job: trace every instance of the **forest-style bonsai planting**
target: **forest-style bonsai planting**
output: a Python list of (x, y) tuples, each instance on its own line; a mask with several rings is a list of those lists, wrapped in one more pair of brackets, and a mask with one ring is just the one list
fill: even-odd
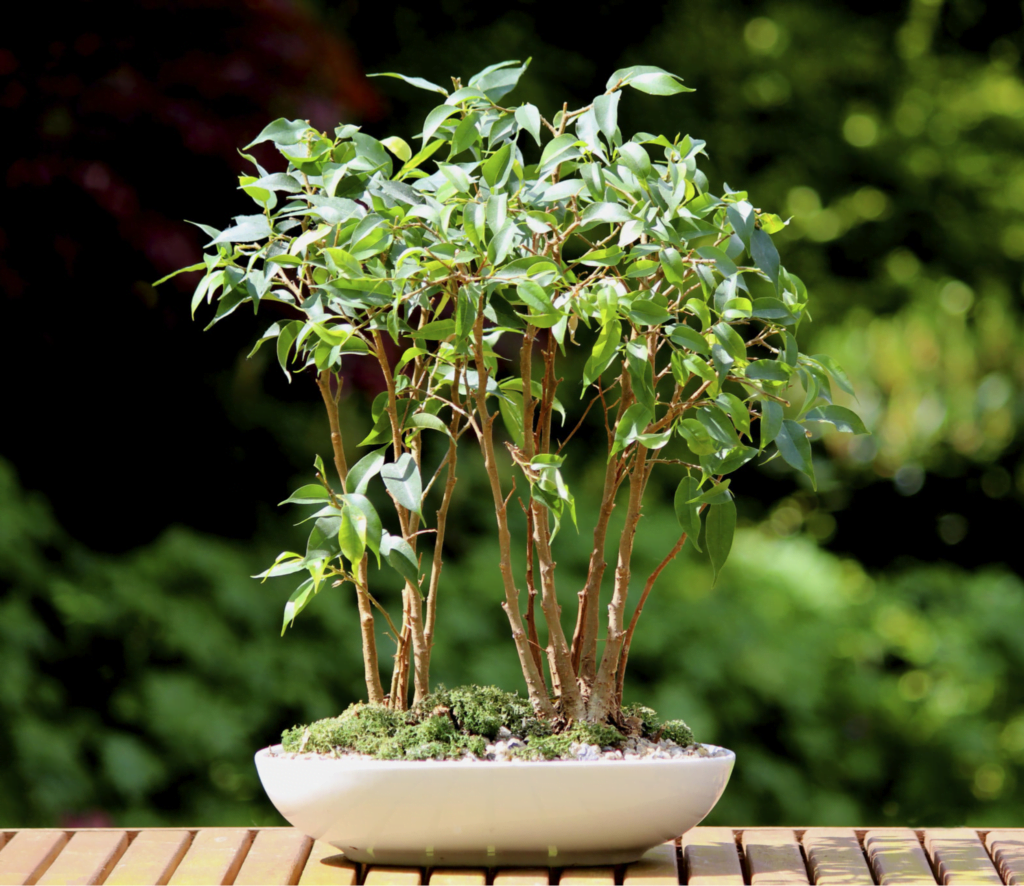
[[(649, 708), (623, 706), (624, 677), (637, 626), (660, 575), (687, 542), (708, 555), (715, 576), (728, 558), (737, 519), (730, 475), (752, 460), (778, 457), (814, 480), (808, 423), (823, 422), (850, 433), (866, 432), (857, 415), (832, 401), (833, 385), (852, 394), (842, 370), (827, 356), (801, 354), (794, 334), (808, 315), (804, 283), (783, 267), (771, 236), (786, 224), (736, 189), (715, 197), (697, 163), (706, 145), (695, 137), (621, 133), (617, 110), (626, 87), (662, 97), (689, 91), (675, 75), (648, 65), (618, 70), (590, 105), (545, 116), (533, 105), (505, 101), (529, 63), (503, 62), (447, 89), (419, 78), (388, 74), (442, 97), (411, 144), (398, 136), (378, 140), (350, 124), (322, 134), (304, 121), (276, 120), (250, 146), (272, 141), (288, 165), (283, 173), (256, 168), (239, 185), (259, 209), (223, 230), (206, 227), (210, 251), (188, 271), (203, 270), (191, 307), (217, 302), (211, 327), (247, 303), (278, 316), (255, 345), (273, 347), (284, 372), (317, 384), (330, 428), (332, 470), (318, 455), (312, 479), (286, 501), (312, 510), (307, 550), (283, 553), (260, 577), (301, 576), (283, 611), (285, 630), (324, 589), (353, 594), (358, 611), (367, 700), (338, 717), (285, 732), (284, 748), (301, 753), (351, 751), (387, 759), (481, 757), (489, 741), (505, 738), (508, 756), (534, 760), (576, 755), (580, 746), (621, 749), (637, 739), (687, 746), (694, 738), (682, 721), (661, 723)], [(526, 696), (490, 688), (432, 689), (429, 662), (443, 620), (445, 529), (460, 501), (456, 468), (467, 444), (481, 451), (500, 549), (493, 595), (481, 590), (479, 605), (504, 608)], [(679, 537), (652, 571), (633, 575), (634, 542), (651, 485), (673, 489)], [(344, 380), (356, 360), (375, 368), (383, 389), (372, 403), (370, 433), (358, 441), (339, 407)], [(575, 453), (600, 449), (605, 463), (596, 512), (577, 513), (570, 482)], [(556, 536), (569, 531), (593, 535), (585, 581), (567, 588), (556, 568)], [(403, 582), (399, 601), (381, 595), (374, 577), (390, 568)], [(621, 529), (609, 538), (615, 508), (625, 513)], [(378, 632), (394, 647), (381, 656)], [(510, 516), (521, 509), (524, 531)]]

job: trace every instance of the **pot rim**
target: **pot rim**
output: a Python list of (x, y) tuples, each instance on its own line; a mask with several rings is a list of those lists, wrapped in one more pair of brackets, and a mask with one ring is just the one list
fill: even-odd
[(515, 769), (520, 770), (524, 767), (568, 768), (578, 770), (583, 768), (596, 769), (607, 768), (610, 764), (623, 763), (631, 767), (649, 767), (669, 764), (682, 765), (700, 765), (715, 762), (721, 764), (735, 762), (735, 752), (717, 745), (699, 743), (706, 747), (727, 752), (714, 756), (691, 756), (662, 759), (651, 758), (623, 760), (521, 760), (515, 761), (483, 760), (470, 761), (460, 760), (385, 760), (342, 757), (332, 757), (311, 753), (298, 756), (290, 756), (282, 753), (282, 744), (271, 745), (260, 750), (255, 755), (256, 760), (322, 763), (364, 769), (417, 769), (427, 765), (433, 769)]

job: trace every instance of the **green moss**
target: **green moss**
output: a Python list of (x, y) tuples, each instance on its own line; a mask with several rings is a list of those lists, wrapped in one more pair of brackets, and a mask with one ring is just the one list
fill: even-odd
[(670, 720), (664, 722), (657, 733), (659, 738), (670, 740), (681, 746), (685, 746), (695, 743), (694, 735), (692, 731), (684, 721), (680, 720)]
[[(495, 740), (503, 727), (526, 744), (513, 750), (513, 755), (527, 759), (552, 759), (569, 755), (574, 742), (621, 749), (627, 737), (613, 725), (578, 722), (558, 733), (550, 722), (536, 718), (527, 698), (489, 686), (467, 686), (448, 689), (442, 686), (408, 712), (396, 712), (379, 705), (355, 704), (339, 716), (286, 730), (281, 737), (284, 751), (329, 754), (337, 752), (352, 751), (387, 760), (407, 759), (414, 760), (459, 758), (468, 753), (484, 756), (487, 742)], [(640, 732), (644, 737), (670, 739), (681, 745), (693, 743), (693, 734), (683, 721), (675, 720), (662, 724), (654, 710), (635, 704), (623, 708), (623, 718), (640, 722)]]
[(645, 738), (651, 738), (661, 725), (661, 721), (655, 710), (638, 703), (633, 703), (622, 708), (623, 717), (640, 721), (640, 735)]

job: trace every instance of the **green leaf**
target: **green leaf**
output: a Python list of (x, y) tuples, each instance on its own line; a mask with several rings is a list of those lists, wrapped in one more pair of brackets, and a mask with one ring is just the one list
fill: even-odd
[(422, 140), (424, 144), (431, 138), (438, 129), (447, 119), (455, 114), (459, 113), (458, 107), (446, 105), (436, 107), (430, 111), (425, 120), (422, 135)]
[(614, 266), (619, 264), (622, 260), (624, 254), (621, 248), (617, 246), (613, 246), (600, 249), (592, 250), (581, 257), (578, 261), (582, 264), (590, 266)]
[(580, 230), (585, 231), (600, 224), (617, 224), (631, 221), (632, 217), (626, 209), (617, 203), (602, 202), (592, 204), (586, 208), (581, 217), (581, 226)]
[(675, 248), (667, 247), (658, 254), (665, 274), (666, 279), (670, 283), (677, 286), (684, 284), (688, 271), (687, 267), (684, 263), (680, 254)]
[(856, 396), (852, 385), (847, 375), (840, 365), (831, 356), (822, 354), (812, 356), (811, 359), (821, 364), (829, 373), (842, 390), (852, 396)]
[(858, 415), (850, 409), (836, 405), (829, 405), (812, 409), (806, 415), (806, 421), (826, 422), (833, 425), (838, 431), (855, 434), (868, 434), (869, 432)]
[(402, 538), (389, 534), (385, 534), (382, 539), (381, 552), (391, 567), (396, 571), (412, 586), (419, 590), (419, 565), (415, 553), (409, 544)]
[(769, 297), (762, 297), (754, 300), (752, 304), (752, 316), (763, 319), (787, 321), (786, 320), (794, 320), (794, 315), (785, 304), (780, 299)]
[(746, 344), (740, 335), (728, 323), (720, 322), (713, 327), (713, 331), (718, 341), (730, 356), (735, 360), (746, 358)]
[(681, 85), (681, 79), (659, 67), (638, 65), (618, 70), (609, 77), (606, 87), (609, 91), (618, 86), (631, 85), (643, 92), (659, 95), (669, 95), (681, 92), (690, 92), (695, 91)]
[(468, 82), (468, 86), (481, 90), (493, 101), (497, 101), (513, 89), (531, 62), (531, 58), (527, 59), (519, 68), (511, 68), (519, 61), (506, 61), (490, 66), (472, 77)]
[(539, 111), (533, 104), (527, 103), (517, 109), (515, 113), (515, 119), (521, 128), (526, 130), (535, 140), (539, 146), (541, 142), (540, 132), (541, 124), (541, 119)]
[(271, 141), (279, 145), (294, 145), (301, 141), (305, 133), (311, 129), (310, 124), (306, 121), (297, 120), (291, 121), (284, 118), (279, 118), (266, 126), (254, 141), (245, 146), (245, 150), (263, 142)]
[(567, 152), (578, 140), (576, 136), (572, 134), (567, 134), (558, 137), (549, 142), (543, 149), (540, 160), (540, 166), (543, 167), (563, 153)]
[(603, 324), (591, 354), (585, 365), (583, 375), (583, 388), (585, 389), (600, 376), (608, 367), (616, 355), (621, 335), (621, 322), (617, 319), (610, 319)]
[(682, 436), (693, 453), (699, 456), (709, 455), (721, 449), (721, 444), (715, 441), (704, 426), (697, 419), (684, 419), (676, 424), (676, 431)]
[(775, 440), (781, 428), (784, 414), (781, 404), (772, 400), (762, 399), (761, 404), (760, 433), (760, 446), (762, 450), (769, 444)]
[(684, 324), (680, 324), (671, 328), (669, 335), (670, 340), (678, 346), (692, 350), (704, 355), (710, 355), (711, 350), (709, 345), (704, 337), (688, 326)]
[(705, 543), (708, 549), (713, 571), (713, 581), (717, 582), (717, 578), (728, 557), (732, 546), (736, 524), (736, 509), (735, 502), (731, 500), (725, 503), (709, 505), (706, 522)]
[(617, 115), (618, 105), (621, 98), (621, 92), (616, 92), (609, 95), (598, 96), (594, 101), (594, 111), (600, 131), (611, 144), (617, 128)]
[(410, 77), (399, 73), (389, 72), (381, 72), (366, 75), (369, 77), (389, 77), (399, 79), (413, 86), (424, 90), (436, 92), (444, 96), (448, 96), (448, 91), (438, 85), (419, 77)]
[(264, 580), (271, 577), (276, 577), (294, 573), (306, 569), (303, 555), (293, 552), (283, 552), (276, 559), (270, 568), (259, 574), (252, 576), (252, 578)]
[(455, 334), (455, 320), (447, 317), (446, 319), (436, 320), (428, 322), (424, 326), (409, 333), (412, 338), (422, 339), (441, 340)]
[(652, 168), (650, 158), (643, 147), (634, 143), (628, 143), (621, 146), (619, 150), (620, 158), (627, 168), (640, 178), (645, 179), (651, 175)]
[(396, 462), (385, 464), (381, 469), (381, 475), (386, 487), (398, 504), (412, 512), (418, 514), (422, 517), (421, 508), (422, 483), (418, 466), (410, 453), (403, 453)]
[(495, 152), (484, 164), (481, 171), (486, 182), (491, 188), (500, 187), (507, 179), (511, 168), (512, 156), (511, 145), (506, 143)]
[(653, 416), (647, 406), (641, 403), (636, 403), (625, 410), (615, 429), (614, 443), (609, 458), (638, 440), (644, 433)]
[(365, 522), (365, 544), (374, 554), (377, 559), (379, 567), (383, 532), (381, 520), (376, 510), (368, 498), (361, 494), (349, 494), (341, 497), (347, 508), (359, 513)]
[(285, 606), (282, 630), (283, 637), (289, 625), (293, 625), (295, 617), (305, 608), (315, 592), (316, 582), (311, 578), (304, 581), (292, 594)]
[(271, 237), (273, 232), (265, 215), (252, 215), (250, 216), (240, 216), (236, 218), (236, 224), (222, 232), (207, 245), (216, 245), (222, 243), (234, 243), (259, 241)]
[(793, 420), (785, 419), (777, 435), (775, 442), (782, 457), (789, 465), (806, 474), (811, 480), (813, 487), (815, 482), (811, 448), (810, 443), (802, 426)]
[(479, 137), (477, 126), (480, 116), (478, 112), (471, 112), (461, 121), (456, 129), (452, 139), (450, 157), (453, 157), (470, 147)]
[(675, 493), (674, 500), (675, 513), (680, 526), (687, 536), (687, 540), (700, 552), (699, 538), (701, 523), (700, 510), (699, 505), (691, 503), (695, 497), (699, 495), (699, 488), (696, 480), (687, 475), (680, 482)]
[(507, 390), (499, 400), (499, 409), (505, 426), (516, 445), (520, 447), (524, 447), (523, 402), (522, 394)]
[(788, 382), (791, 372), (788, 366), (776, 360), (762, 359), (751, 363), (745, 368), (744, 373), (746, 378), (753, 380), (781, 382)]
[(365, 492), (371, 479), (379, 473), (385, 461), (386, 445), (372, 451), (355, 463), (350, 469), (346, 481), (347, 490), (361, 494)]
[(748, 409), (736, 395), (723, 391), (716, 399), (717, 403), (728, 413), (737, 431), (750, 438), (750, 417)]
[(521, 301), (540, 314), (547, 314), (555, 311), (549, 295), (543, 287), (532, 281), (527, 280), (517, 284), (517, 294)]
[(365, 554), (367, 533), (366, 518), (361, 512), (354, 508), (346, 505), (342, 510), (341, 521), (339, 529), (339, 542), (342, 554), (352, 565), (354, 570), (360, 562)]
[(380, 140), (382, 144), (404, 163), (409, 161), (412, 156), (412, 150), (406, 141), (396, 136), (392, 136)]
[(290, 495), (287, 499), (279, 503), (279, 506), (290, 503), (307, 504), (321, 504), (330, 500), (330, 496), (326, 488), (320, 484), (308, 484), (301, 487)]
[(698, 490), (693, 497), (688, 502), (692, 504), (719, 504), (731, 501), (731, 496), (728, 492), (731, 480), (726, 480), (722, 482), (713, 484), (709, 489), (702, 493)]
[(727, 217), (734, 230), (749, 250), (751, 236), (755, 229), (755, 218), (753, 205), (746, 201), (741, 201), (727, 206)]
[(436, 416), (429, 413), (415, 413), (408, 418), (405, 424), (405, 430), (416, 429), (431, 429), (445, 434), (450, 436), (450, 431), (443, 421)]
[(513, 221), (509, 218), (503, 224), (487, 247), (488, 257), (494, 266), (500, 265), (507, 255), (512, 246), (517, 230)]
[(779, 285), (779, 277), (780, 261), (778, 252), (769, 234), (760, 229), (755, 229), (751, 237), (750, 248), (751, 255), (756, 265), (771, 281), (778, 291)]

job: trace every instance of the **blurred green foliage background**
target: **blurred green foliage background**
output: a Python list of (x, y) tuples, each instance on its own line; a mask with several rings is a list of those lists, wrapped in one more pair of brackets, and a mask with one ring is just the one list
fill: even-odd
[[(78, 204), (69, 228), (88, 227), (103, 209), (123, 227), (104, 243), (104, 276), (106, 304), (82, 309), (80, 295), (97, 291), (67, 260), (62, 240), (27, 239), (31, 223), (0, 228), (0, 273), (13, 326), (39, 311), (31, 280), (44, 259), (67, 270), (60, 323), (4, 356), (10, 410), (24, 419), (0, 443), (0, 825), (279, 823), (258, 787), (250, 756), (292, 722), (333, 714), (363, 693), (354, 602), (323, 594), (283, 640), (277, 634), (287, 588), (249, 580), (280, 550), (301, 544), (290, 515), (274, 509), (329, 444), (312, 385), (287, 387), (276, 368), (238, 356), (265, 322), (202, 335), (187, 322), (187, 289), (152, 292), (143, 282), (196, 258), (199, 243), (176, 220), (183, 216), (218, 225), (247, 208), (233, 185), (231, 152), (271, 116), (343, 116), (379, 135), (412, 136), (431, 100), (395, 81), (364, 81), (358, 70), (395, 70), (442, 82), (506, 58), (535, 57), (516, 97), (545, 107), (588, 101), (615, 67), (646, 62), (680, 73), (698, 92), (669, 100), (629, 94), (619, 114), (624, 130), (685, 131), (708, 142), (712, 188), (743, 187), (756, 205), (793, 219), (777, 240), (785, 263), (808, 283), (815, 322), (801, 331), (808, 353), (832, 352), (853, 378), (872, 437), (816, 442), (817, 493), (775, 463), (737, 478), (742, 526), (726, 573), (713, 589), (706, 560), (688, 551), (663, 574), (634, 642), (627, 696), (689, 721), (700, 738), (736, 749), (738, 768), (712, 822), (726, 824), (1021, 825), (1024, 779), (1024, 554), (1014, 539), (1021, 525), (1024, 358), (1019, 343), (1024, 245), (1024, 45), (1020, 8), (965, 0), (919, 0), (893, 5), (673, 0), (639, 16), (634, 4), (614, 0), (582, 10), (521, 1), (494, 8), (448, 0), (431, 8), (361, 4), (207, 4), (277, 49), (295, 70), (284, 92), (234, 86), (251, 103), (229, 120), (230, 150), (197, 142), (203, 109), (227, 100), (208, 83), (243, 83), (245, 53), (230, 29), (185, 57), (216, 74), (195, 89), (131, 62), (168, 103), (146, 121), (193, 113), (179, 141), (163, 139), (172, 186), (137, 179), (137, 207), (120, 216), (102, 201)], [(432, 676), (438, 681), (518, 685), (520, 678), (497, 593), (496, 546), (485, 530), (491, 515), (473, 508), (452, 528)], [(92, 106), (63, 94), (44, 64), (16, 102), (9, 87), (30, 65), (12, 46), (0, 102), (27, 120), (22, 156), (5, 159), (11, 199), (63, 194), (60, 176), (31, 178), (46, 158), (83, 156), (80, 191), (93, 195), (98, 156), (116, 184), (120, 153), (79, 140)], [(658, 562), (676, 538), (671, 508), (655, 499), (638, 540), (638, 573)], [(115, 313), (121, 346), (149, 348), (150, 365), (119, 373), (103, 362), (114, 343), (98, 333)], [(562, 531), (557, 554), (563, 589), (585, 568), (587, 535)], [(124, 228), (156, 211), (175, 220), (155, 230), (164, 251), (133, 243)], [(356, 440), (375, 389), (356, 373), (346, 405)], [(82, 76), (83, 84), (126, 83), (124, 53)], [(72, 69), (98, 57), (78, 49), (88, 25), (78, 20), (63, 37)], [(59, 445), (62, 410), (79, 440), (97, 438), (78, 461)], [(468, 455), (460, 465), (461, 499), (472, 502), (481, 475)], [(574, 487), (581, 515), (592, 511), (585, 471)], [(50, 372), (25, 378), (42, 345)], [(202, 177), (174, 179), (189, 157)], [(94, 259), (84, 239), (79, 266)], [(93, 380), (75, 389), (73, 373)]]

